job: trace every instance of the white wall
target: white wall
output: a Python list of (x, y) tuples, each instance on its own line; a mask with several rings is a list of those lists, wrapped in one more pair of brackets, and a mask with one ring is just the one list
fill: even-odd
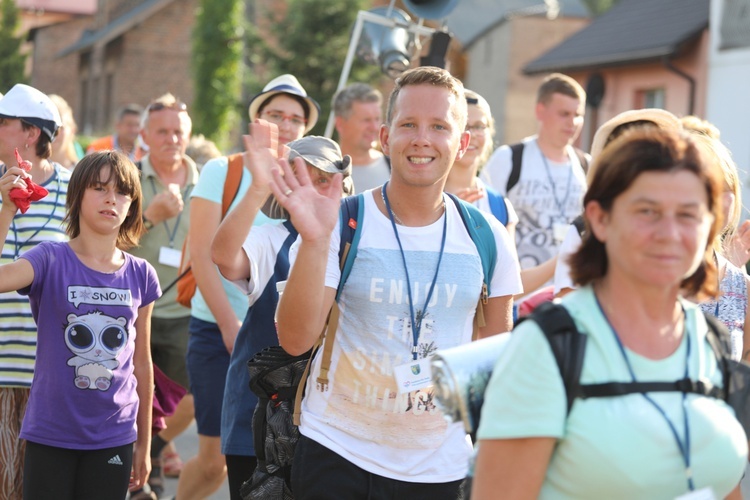
[[(719, 50), (721, 20), (724, 0), (712, 0), (710, 16), (711, 38), (710, 47), (706, 119), (716, 125), (721, 132), (722, 142), (729, 147), (740, 172), (743, 183), (743, 198), (745, 207), (750, 207), (750, 48)], [(746, 208), (743, 212), (743, 219), (749, 218), (750, 213)]]

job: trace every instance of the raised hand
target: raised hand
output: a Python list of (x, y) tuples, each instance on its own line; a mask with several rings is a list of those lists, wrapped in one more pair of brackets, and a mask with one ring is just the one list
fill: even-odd
[(272, 179), (271, 171), (277, 167), (277, 160), (285, 155), (286, 146), (278, 144), (278, 126), (263, 120), (258, 120), (249, 126), (250, 135), (243, 135), (245, 150), (243, 156), (245, 168), (250, 172), (252, 177), (251, 188), (259, 192), (270, 194), (270, 186)]
[(461, 190), (455, 193), (457, 197), (469, 203), (473, 203), (482, 198), (486, 195), (484, 188), (474, 188), (470, 187)]
[(184, 201), (178, 186), (175, 190), (171, 184), (169, 189), (155, 195), (148, 206), (144, 211), (146, 218), (155, 224), (175, 217), (183, 211), (184, 207)]
[(273, 178), (271, 185), (272, 192), (281, 205), (288, 211), (294, 226), (305, 241), (312, 241), (329, 238), (338, 221), (339, 209), (341, 201), (342, 175), (338, 174), (334, 175), (331, 181), (334, 185), (334, 189), (330, 189), (324, 194), (320, 194), (312, 185), (306, 164), (302, 158), (294, 158), (294, 171), (285, 158), (278, 161), (279, 168), (275, 168), (272, 172)]
[(19, 167), (8, 167), (4, 175), (0, 179), (0, 195), (2, 198), (2, 204), (3, 210), (7, 210), (14, 214), (16, 213), (17, 207), (9, 194), (10, 190), (17, 188), (25, 189), (27, 186), (25, 179), (31, 179), (31, 176), (26, 171)]
[(725, 257), (733, 264), (738, 267), (743, 268), (750, 258), (750, 220), (745, 220), (738, 228), (730, 240), (725, 242)]

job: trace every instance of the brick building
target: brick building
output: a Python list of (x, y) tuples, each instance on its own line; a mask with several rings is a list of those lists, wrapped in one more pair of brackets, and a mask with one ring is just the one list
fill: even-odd
[(193, 84), (190, 67), (191, 34), (195, 19), (196, 0), (98, 0), (98, 7), (93, 19), (77, 19), (37, 29), (33, 34), (34, 42), (32, 84), (46, 92), (61, 94), (73, 108), (80, 132), (87, 134), (109, 133), (116, 110), (122, 105), (133, 102), (145, 105), (152, 99), (166, 92), (171, 92), (189, 105), (193, 98)]

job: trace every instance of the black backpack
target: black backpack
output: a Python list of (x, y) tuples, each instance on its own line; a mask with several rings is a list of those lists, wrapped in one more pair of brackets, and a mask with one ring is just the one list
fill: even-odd
[(750, 435), (750, 365), (730, 359), (730, 336), (724, 325), (711, 315), (705, 315), (709, 329), (706, 337), (714, 353), (721, 370), (723, 381), (722, 387), (713, 386), (710, 382), (686, 378), (669, 382), (614, 382), (595, 384), (580, 384), (580, 378), (585, 352), (587, 336), (579, 331), (566, 308), (559, 303), (548, 302), (542, 304), (523, 320), (531, 320), (537, 323), (547, 339), (549, 343), (561, 374), (566, 393), (568, 414), (576, 400), (597, 397), (615, 397), (636, 393), (659, 392), (675, 392), (692, 393), (724, 400), (733, 408), (747, 435)]
[[(518, 182), (520, 178), (522, 159), (525, 144), (522, 142), (510, 145), (512, 160), (512, 165), (511, 172), (507, 181), (505, 193), (507, 195), (510, 191)], [(584, 151), (577, 148), (574, 148), (575, 153), (584, 172), (587, 173), (589, 164)]]

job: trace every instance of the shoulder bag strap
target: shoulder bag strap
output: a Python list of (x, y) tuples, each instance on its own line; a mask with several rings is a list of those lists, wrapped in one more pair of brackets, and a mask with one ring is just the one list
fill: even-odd
[(244, 169), (243, 156), (241, 152), (227, 157), (228, 161), (228, 167), (227, 174), (224, 185), (222, 200), (222, 219), (226, 216), (232, 203), (238, 194)]

